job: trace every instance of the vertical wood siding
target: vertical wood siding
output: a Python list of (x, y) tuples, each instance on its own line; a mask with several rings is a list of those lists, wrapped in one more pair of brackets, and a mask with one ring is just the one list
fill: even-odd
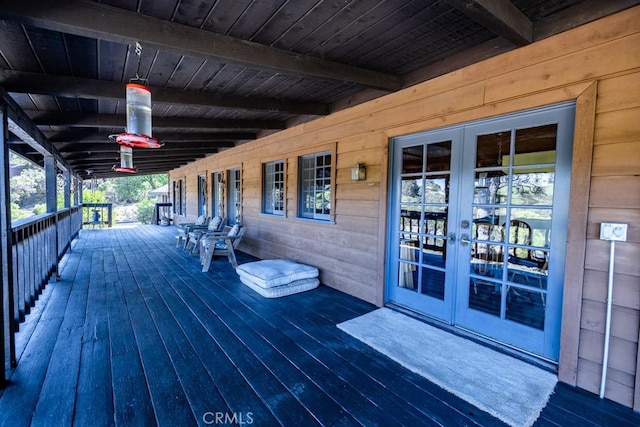
[[(180, 220), (193, 221), (197, 212), (197, 175), (205, 170), (209, 182), (212, 173), (242, 166), (242, 221), (248, 229), (241, 249), (262, 258), (288, 258), (319, 266), (323, 283), (379, 305), (384, 303), (385, 241), (389, 138), (580, 98), (586, 94), (595, 100), (595, 126), (592, 118), (576, 117), (576, 126), (593, 126), (576, 130), (587, 142), (589, 158), (574, 164), (574, 177), (586, 173), (585, 188), (573, 188), (588, 211), (587, 218), (572, 223), (568, 261), (581, 274), (567, 279), (563, 327), (559, 379), (598, 393), (601, 370), (609, 244), (598, 240), (600, 222), (608, 221), (629, 223), (629, 242), (618, 244), (617, 249), (611, 353), (606, 397), (640, 411), (640, 384), (638, 348), (640, 305), (640, 6), (626, 11), (372, 101), (291, 128), (220, 153), (171, 172), (172, 179), (187, 178), (187, 216)], [(297, 219), (298, 156), (332, 150), (334, 193), (332, 211), (333, 222), (326, 223)], [(284, 159), (286, 167), (286, 217), (261, 214), (262, 162)], [(350, 181), (350, 170), (357, 161), (367, 166), (367, 181)]]

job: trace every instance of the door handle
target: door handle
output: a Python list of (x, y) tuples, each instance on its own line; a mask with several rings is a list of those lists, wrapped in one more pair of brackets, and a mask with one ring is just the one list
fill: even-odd
[(463, 233), (460, 238), (460, 243), (464, 246), (468, 245), (471, 241), (468, 233)]
[(450, 232), (447, 236), (447, 241), (450, 243), (455, 243), (456, 238), (456, 234), (454, 232)]

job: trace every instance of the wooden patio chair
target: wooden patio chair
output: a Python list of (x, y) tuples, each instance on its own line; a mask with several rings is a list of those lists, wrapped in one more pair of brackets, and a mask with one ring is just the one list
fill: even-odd
[(227, 256), (229, 261), (235, 270), (238, 266), (235, 254), (235, 250), (239, 244), (245, 232), (245, 228), (238, 224), (231, 227), (225, 227), (223, 233), (212, 233), (200, 239), (200, 259), (202, 266), (202, 272), (208, 272), (212, 260), (214, 256)]
[(191, 223), (183, 223), (177, 225), (178, 230), (176, 247), (180, 247), (181, 245), (184, 250), (186, 247), (189, 232), (198, 228), (207, 228), (210, 218), (203, 215), (197, 218), (195, 222)]
[(185, 246), (185, 250), (190, 250), (190, 254), (194, 255), (199, 253), (199, 243), (202, 238), (210, 234), (215, 233), (219, 233), (223, 231), (226, 222), (226, 218), (218, 216), (216, 216), (210, 220), (207, 229), (196, 229), (189, 232)]

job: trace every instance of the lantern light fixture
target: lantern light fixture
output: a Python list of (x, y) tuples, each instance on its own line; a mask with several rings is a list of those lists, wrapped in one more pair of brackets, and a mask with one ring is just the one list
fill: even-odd
[(366, 180), (366, 166), (360, 163), (356, 163), (354, 167), (351, 170), (351, 179), (354, 181), (359, 181)]

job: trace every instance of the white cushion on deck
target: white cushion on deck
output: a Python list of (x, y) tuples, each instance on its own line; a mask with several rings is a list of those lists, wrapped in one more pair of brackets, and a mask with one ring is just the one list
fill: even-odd
[(242, 280), (243, 278), (253, 284), (265, 289), (289, 284), (292, 282), (304, 279), (312, 279), (318, 277), (318, 268), (311, 266), (297, 263), (293, 261), (280, 259), (281, 260), (264, 260), (242, 264), (236, 270)]
[(240, 280), (246, 285), (261, 295), (267, 298), (274, 298), (281, 297), (317, 288), (319, 284), (319, 280), (316, 278), (303, 279), (294, 281), (288, 284), (273, 287), (265, 289), (261, 286), (254, 283), (245, 276), (244, 278), (240, 275)]

